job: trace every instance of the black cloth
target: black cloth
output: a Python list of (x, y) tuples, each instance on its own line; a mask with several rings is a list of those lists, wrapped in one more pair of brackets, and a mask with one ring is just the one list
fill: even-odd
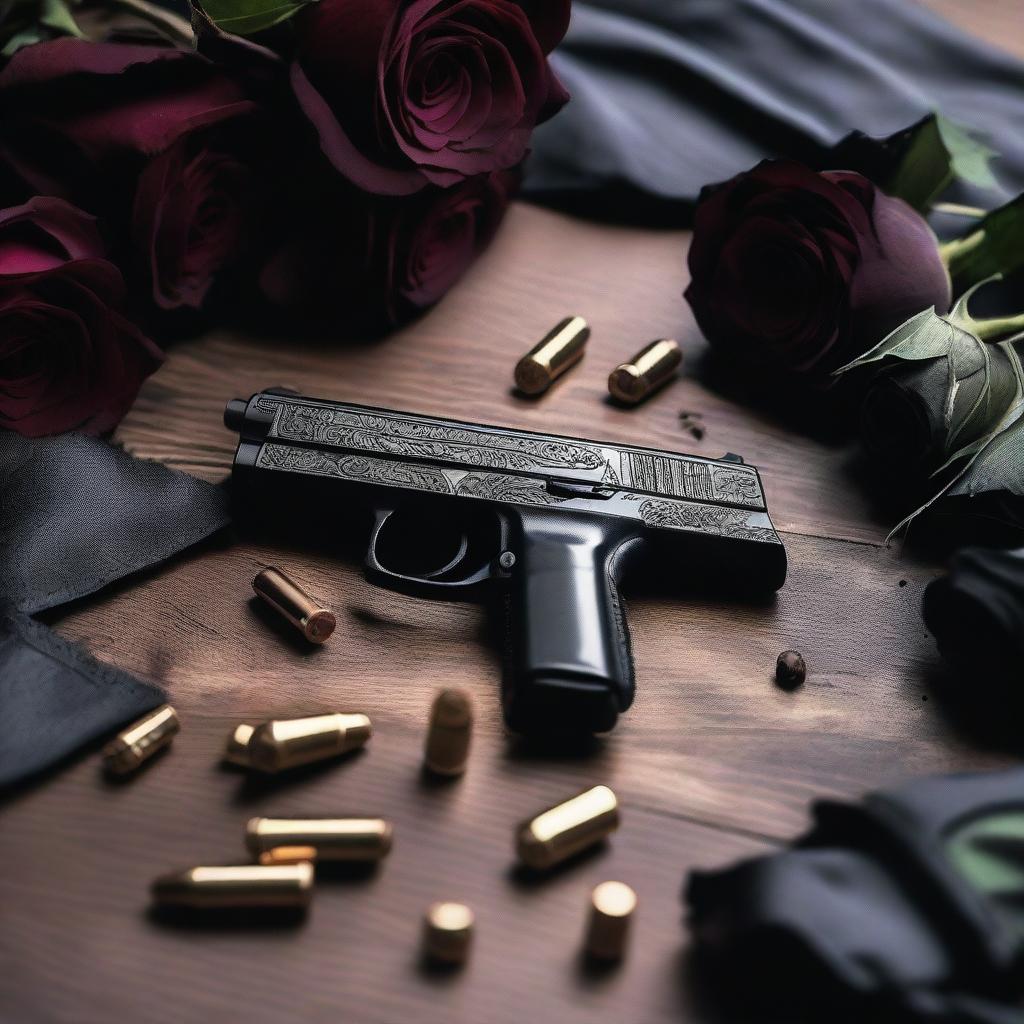
[(0, 785), (10, 784), (48, 767), (86, 743), (158, 705), (165, 699), (161, 690), (100, 662), (30, 617), (97, 591), (107, 585), (166, 559), (215, 532), (229, 520), (224, 490), (152, 462), (141, 461), (102, 440), (75, 434), (33, 440), (0, 431)]
[(887, 137), (935, 109), (968, 128), (1002, 154), (994, 167), (1007, 193), (970, 196), (989, 208), (1024, 187), (1024, 63), (980, 42), (910, 0), (658, 0), (574, 0), (570, 30), (552, 60), (573, 98), (563, 112), (535, 132), (525, 183), (527, 196), (584, 214), (628, 220), (668, 219), (683, 223), (702, 185), (728, 178), (768, 156), (788, 156), (821, 166), (827, 151), (852, 130)]
[(813, 829), (788, 851), (751, 860), (721, 871), (692, 873), (684, 893), (699, 954), (725, 978), (743, 978), (748, 1000), (786, 1020), (1019, 1023), (1024, 982), (1019, 967), (1024, 951), (1024, 768), (1006, 772), (926, 778), (892, 791), (870, 794), (859, 806), (826, 801), (815, 805)]

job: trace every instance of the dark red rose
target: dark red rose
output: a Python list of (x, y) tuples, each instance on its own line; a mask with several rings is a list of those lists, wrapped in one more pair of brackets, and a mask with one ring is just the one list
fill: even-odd
[(0, 211), (0, 425), (31, 437), (77, 429), (96, 434), (113, 428), (129, 408), (143, 379), (155, 370), (162, 360), (162, 352), (119, 312), (124, 296), (124, 284), (118, 269), (104, 258), (103, 246), (93, 218), (58, 198), (34, 198), (24, 205)]
[(5, 121), (0, 153), (32, 190), (61, 196), (103, 217), (105, 223), (134, 242), (133, 259), (122, 264), (148, 271), (154, 301), (160, 308), (199, 307), (220, 268), (235, 254), (241, 220), (242, 181), (247, 178), (239, 154), (244, 133), (237, 128), (257, 110), (237, 80), (201, 55), (169, 48), (63, 39), (20, 49), (0, 74), (0, 103)]
[(364, 197), (354, 197), (335, 219), (321, 219), (319, 224), (303, 224), (265, 269), (261, 279), (263, 291), (272, 302), (342, 322), (356, 331), (395, 326), (440, 300), (490, 242), (507, 209), (509, 197), (518, 181), (518, 172), (497, 172), (474, 177), (451, 189), (429, 188), (411, 197), (379, 199), (367, 204)]
[(135, 247), (148, 261), (154, 301), (163, 308), (200, 307), (218, 271), (235, 255), (245, 223), (245, 197), (250, 177), (248, 169), (230, 155), (212, 151), (186, 137), (148, 163), (137, 181), (132, 218), (132, 234)]
[(316, 128), (325, 154), (338, 170), (358, 187), (374, 193), (397, 195), (413, 193), (428, 183), (449, 186), (472, 175), (513, 167), (523, 159), (533, 127), (556, 112), (568, 98), (545, 58), (565, 33), (571, 0), (320, 0), (305, 7), (294, 19), (298, 58), (292, 69), (292, 83), (298, 102)]
[(831, 372), (866, 351), (908, 318), (931, 306), (947, 312), (951, 296), (950, 280), (940, 257), (936, 238), (924, 219), (903, 201), (886, 195), (860, 174), (844, 171), (817, 172), (789, 161), (767, 161), (725, 183), (703, 189), (697, 207), (689, 259), (691, 282), (685, 294), (709, 343), (747, 366), (800, 374), (820, 384), (828, 380)]

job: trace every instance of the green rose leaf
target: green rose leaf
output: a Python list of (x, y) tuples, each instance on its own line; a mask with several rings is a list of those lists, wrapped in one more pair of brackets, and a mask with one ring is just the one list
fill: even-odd
[(964, 236), (945, 243), (940, 249), (950, 273), (956, 292), (999, 274), (1009, 274), (1024, 265), (1024, 193), (1008, 203), (990, 212)]
[(224, 32), (245, 36), (253, 35), (266, 30), (289, 19), (314, 0), (202, 0), (201, 9), (212, 23)]
[(0, 56), (6, 58), (11, 56), (21, 47), (67, 35), (82, 38), (83, 34), (72, 16), (70, 5), (66, 0), (16, 0), (8, 5), (0, 5)]

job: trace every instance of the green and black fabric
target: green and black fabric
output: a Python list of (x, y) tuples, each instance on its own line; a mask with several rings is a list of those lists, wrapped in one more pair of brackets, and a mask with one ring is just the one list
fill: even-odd
[(741, 978), (756, 1011), (790, 1020), (1007, 1024), (1024, 1020), (1020, 1004), (1024, 983), (1024, 768), (1006, 772), (928, 778), (891, 791), (869, 794), (859, 806), (826, 801), (815, 805), (813, 829), (789, 850), (715, 872), (694, 872), (684, 893), (699, 954), (730, 977)]

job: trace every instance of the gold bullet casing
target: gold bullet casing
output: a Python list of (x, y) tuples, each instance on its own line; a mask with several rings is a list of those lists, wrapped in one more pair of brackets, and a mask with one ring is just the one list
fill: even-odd
[(428, 908), (424, 917), (423, 936), (423, 952), (430, 959), (450, 964), (461, 964), (467, 959), (472, 941), (474, 918), (472, 910), (464, 904), (453, 902), (436, 902)]
[(252, 865), (228, 866), (201, 866), (162, 876), (153, 882), (152, 891), (153, 900), (161, 906), (201, 909), (224, 908), (300, 908), (308, 906), (312, 893), (314, 874), (312, 863), (306, 862), (274, 866)]
[(102, 754), (106, 771), (113, 775), (122, 776), (134, 771), (161, 749), (169, 744), (180, 729), (180, 724), (174, 708), (165, 704), (136, 722), (117, 736), (104, 747)]
[(441, 776), (457, 776), (465, 771), (472, 734), (473, 716), (472, 702), (467, 691), (454, 688), (445, 688), (438, 693), (432, 705), (425, 748), (424, 763), (428, 770)]
[(677, 342), (671, 339), (660, 339), (651, 343), (635, 355), (632, 360), (619, 366), (611, 373), (608, 383), (609, 392), (615, 399), (630, 405), (636, 404), (646, 398), (670, 379), (675, 373), (682, 361), (682, 352)]
[(607, 960), (619, 959), (625, 954), (632, 916), (637, 904), (636, 894), (631, 887), (619, 881), (605, 881), (593, 889), (591, 896), (585, 946), (586, 954), (596, 959)]
[[(255, 728), (246, 745), (246, 764), (263, 772), (273, 773), (342, 755), (363, 746), (372, 735), (372, 724), (367, 715), (336, 713), (303, 718), (265, 722)], [(237, 728), (232, 741), (238, 736)]]
[(331, 610), (323, 606), (304, 591), (282, 571), (275, 567), (267, 567), (254, 577), (253, 584), (254, 592), (302, 632), (307, 640), (316, 644), (323, 644), (335, 630), (336, 618)]
[(533, 395), (542, 393), (559, 377), (583, 357), (585, 344), (590, 334), (589, 326), (583, 318), (575, 316), (563, 320), (550, 331), (533, 349), (520, 359), (515, 369), (514, 375), (517, 388), (526, 394)]
[(382, 819), (339, 818), (335, 819), (278, 819), (254, 817), (246, 825), (246, 844), (255, 857), (279, 847), (313, 846), (318, 861), (379, 861), (391, 851), (393, 830), (390, 823)]
[(250, 767), (249, 752), (249, 744), (255, 731), (255, 726), (243, 723), (238, 725), (230, 734), (227, 741), (223, 760), (232, 764), (244, 767)]
[(550, 868), (600, 841), (619, 826), (619, 812), (617, 799), (611, 788), (601, 785), (587, 790), (572, 798), (545, 811), (520, 825), (516, 834), (516, 846), (519, 859), (529, 867), (537, 869)]

